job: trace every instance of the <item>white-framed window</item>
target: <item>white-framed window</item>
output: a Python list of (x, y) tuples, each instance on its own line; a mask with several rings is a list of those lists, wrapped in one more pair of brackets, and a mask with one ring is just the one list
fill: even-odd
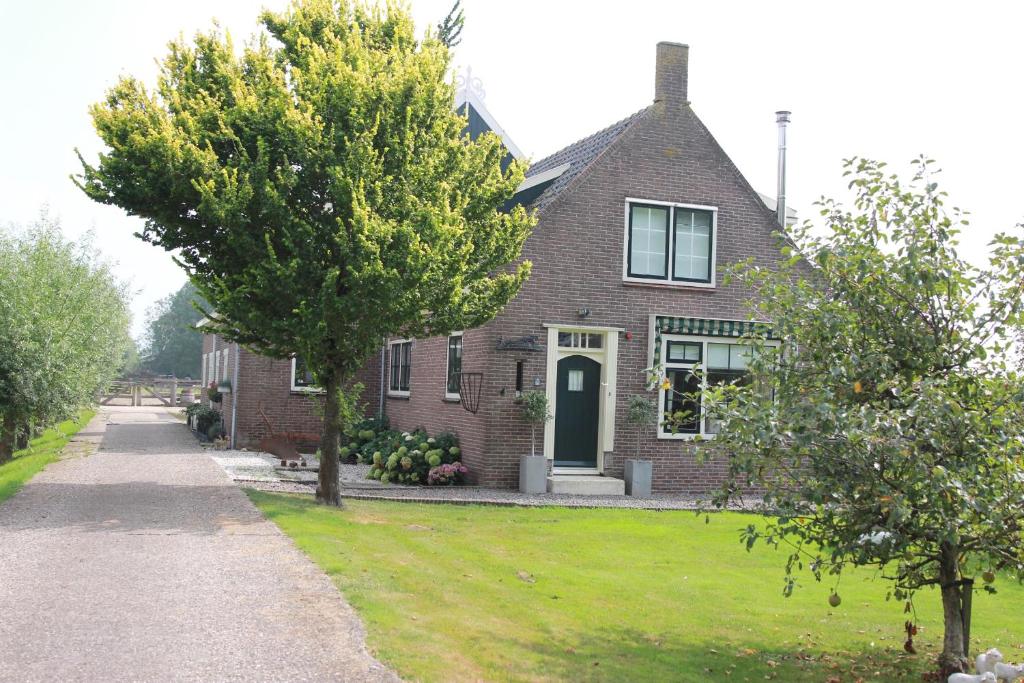
[(558, 346), (561, 348), (571, 348), (579, 350), (599, 350), (603, 348), (604, 333), (598, 333), (583, 331), (559, 330), (558, 335)]
[(207, 385), (209, 373), (208, 374), (209, 358), (209, 353), (205, 354), (202, 354), (201, 373), (202, 380), (201, 381), (202, 386), (204, 389)]
[(211, 354), (212, 356), (213, 366), (211, 376), (211, 381), (217, 381), (220, 375), (220, 352), (215, 351)]
[(229, 349), (225, 348), (222, 352), (221, 372), (220, 381), (227, 381), (229, 376)]
[(390, 360), (389, 385), (388, 394), (394, 396), (410, 396), (411, 360), (412, 340), (394, 340), (389, 343), (389, 356)]
[(460, 400), (460, 381), (462, 369), (463, 345), (463, 332), (451, 332), (447, 339), (446, 366), (446, 379), (445, 398), (449, 400)]
[(623, 268), (623, 279), (628, 282), (668, 284), (682, 286), (715, 287), (715, 275), (717, 207), (677, 204), (637, 199), (626, 199)]
[(308, 368), (302, 358), (294, 355), (291, 359), (291, 390), (305, 392), (319, 392), (324, 390), (320, 386), (316, 384), (313, 374)]
[[(665, 379), (670, 387), (666, 389), (660, 381), (658, 391), (658, 439), (692, 439), (697, 437), (712, 438), (719, 430), (718, 421), (709, 418), (705, 413), (700, 393), (709, 386), (728, 383), (744, 384), (749, 376), (747, 369), (752, 350), (750, 345), (730, 338), (681, 335), (663, 335), (659, 361)], [(669, 424), (667, 418), (680, 415)]]

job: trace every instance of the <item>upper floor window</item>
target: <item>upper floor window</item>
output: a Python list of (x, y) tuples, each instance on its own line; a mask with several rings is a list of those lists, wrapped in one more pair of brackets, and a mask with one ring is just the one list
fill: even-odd
[(390, 370), (389, 393), (393, 395), (408, 396), (410, 391), (411, 359), (412, 342), (407, 340), (397, 340), (390, 342)]
[(625, 279), (631, 281), (658, 281), (699, 286), (714, 286), (715, 262), (715, 208), (628, 201), (625, 267)]
[(460, 397), (460, 383), (462, 368), (463, 340), (463, 336), (461, 332), (456, 332), (448, 337), (447, 354), (446, 389), (446, 398), (457, 401)]

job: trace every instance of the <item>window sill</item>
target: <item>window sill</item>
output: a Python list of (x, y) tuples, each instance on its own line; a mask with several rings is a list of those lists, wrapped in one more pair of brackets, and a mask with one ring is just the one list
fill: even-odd
[(314, 394), (322, 394), (326, 393), (324, 389), (319, 388), (303, 387), (297, 387), (293, 386), (290, 390), (291, 394), (303, 395)]
[(405, 400), (410, 400), (410, 392), (395, 392), (389, 390), (387, 393), (387, 397), (392, 399)]
[(659, 433), (657, 437), (658, 440), (679, 441), (714, 441), (717, 435), (711, 434), (702, 435), (700, 434), (689, 434), (685, 433), (675, 434), (667, 434)]
[(653, 288), (677, 290), (708, 291), (715, 291), (716, 285), (709, 283), (705, 284), (686, 282), (675, 282), (635, 279), (623, 279), (623, 285), (630, 287), (649, 287)]
[(443, 401), (447, 403), (461, 403), (461, 396), (458, 394), (445, 394)]

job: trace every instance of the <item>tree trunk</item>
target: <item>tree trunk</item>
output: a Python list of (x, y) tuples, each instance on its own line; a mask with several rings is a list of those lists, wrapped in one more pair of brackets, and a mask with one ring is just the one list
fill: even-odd
[(16, 431), (16, 424), (13, 418), (5, 416), (0, 427), (0, 464), (6, 463), (12, 459), (15, 446)]
[(955, 546), (943, 542), (941, 549), (939, 573), (944, 616), (944, 631), (943, 650), (939, 658), (942, 681), (952, 673), (969, 671), (969, 665), (965, 652), (962, 590), (959, 578), (958, 552)]
[(15, 450), (22, 450), (28, 448), (33, 430), (31, 423), (26, 422), (23, 426), (21, 430), (15, 429), (15, 435), (14, 446)]
[(318, 483), (316, 494), (316, 502), (340, 507), (342, 505), (340, 495), (339, 472), (340, 393), (340, 383), (337, 372), (332, 370), (327, 373), (325, 384), (326, 394), (325, 398), (323, 431), (321, 440)]

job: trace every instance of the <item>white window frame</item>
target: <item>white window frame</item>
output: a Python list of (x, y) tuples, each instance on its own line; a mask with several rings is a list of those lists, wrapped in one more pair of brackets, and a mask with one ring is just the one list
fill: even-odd
[(220, 374), (220, 353), (216, 351), (212, 352), (213, 367), (213, 371), (211, 377), (211, 381), (217, 382)]
[[(665, 417), (665, 397), (666, 391), (662, 386), (662, 379), (667, 376), (667, 370), (685, 364), (677, 361), (669, 365), (667, 359), (670, 341), (697, 342), (702, 344), (700, 367), (705, 373), (707, 369), (707, 361), (709, 353), (708, 344), (749, 345), (734, 337), (662, 334), (661, 337), (660, 357), (655, 360), (662, 371), (662, 376), (658, 382), (657, 415), (657, 439), (686, 441), (699, 439), (704, 440), (716, 439), (717, 433), (706, 433), (706, 415), (704, 401), (701, 402), (701, 414), (699, 420), (699, 433), (665, 433), (662, 427)], [(768, 340), (763, 345), (776, 348), (781, 342)], [(701, 391), (707, 390), (706, 376), (701, 379)]]
[(221, 373), (220, 382), (224, 382), (228, 381), (229, 365), (229, 349), (225, 348), (222, 352)]
[[(409, 389), (404, 390), (391, 388), (391, 381), (393, 350), (394, 346), (408, 343), (412, 344), (413, 339), (395, 339), (388, 342), (388, 367), (387, 378), (388, 386), (387, 395), (391, 397), (408, 398), (411, 394), (411, 372), (412, 348), (410, 345), (409, 363), (410, 367), (409, 374)], [(399, 373), (399, 386), (400, 384), (400, 378), (401, 370)]]
[(290, 391), (297, 393), (324, 393), (325, 390), (321, 387), (313, 385), (305, 386), (296, 385), (297, 359), (294, 355), (290, 360)]
[(208, 379), (207, 381), (208, 373), (209, 357), (209, 353), (203, 353), (202, 356), (202, 365), (201, 374), (202, 378), (201, 385), (204, 390), (208, 385)]
[[(627, 283), (679, 288), (701, 288), (712, 289), (716, 287), (717, 242), (718, 232), (717, 216), (719, 207), (712, 206), (660, 201), (627, 196), (624, 206), (624, 236), (622, 262), (622, 280)], [(629, 270), (630, 228), (630, 208), (632, 204), (663, 206), (669, 208), (668, 226), (667, 261), (666, 277), (664, 279), (652, 277), (630, 276)], [(709, 282), (686, 281), (673, 279), (675, 252), (675, 209), (689, 209), (711, 212), (711, 249), (709, 269)]]
[[(462, 342), (463, 361), (464, 359), (465, 347), (464, 342), (465, 340), (463, 331), (452, 331), (445, 339), (445, 356), (446, 360), (445, 371), (444, 399), (450, 401), (461, 401), (461, 397), (460, 393), (453, 393), (448, 391), (449, 365), (450, 361), (449, 350), (452, 337), (458, 337), (462, 338)], [(390, 374), (389, 376), (389, 389), (390, 387)], [(411, 383), (411, 375), (410, 377), (410, 385)]]

